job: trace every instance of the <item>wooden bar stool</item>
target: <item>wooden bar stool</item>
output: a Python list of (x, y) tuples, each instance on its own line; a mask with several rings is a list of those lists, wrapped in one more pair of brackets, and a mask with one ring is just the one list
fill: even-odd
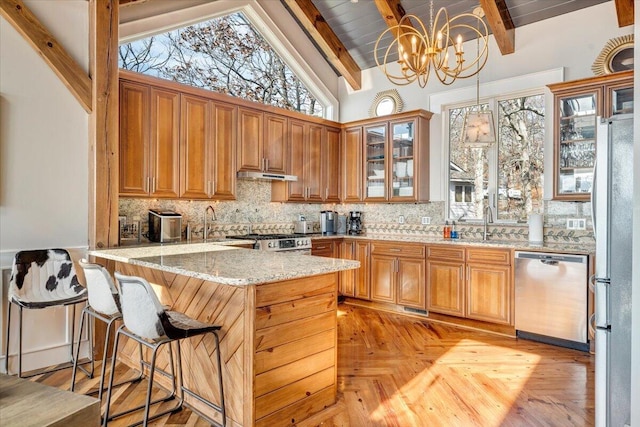
[[(220, 326), (204, 323), (191, 318), (182, 313), (166, 310), (159, 301), (152, 287), (144, 278), (132, 276), (125, 276), (116, 272), (114, 276), (119, 284), (122, 310), (124, 324), (117, 330), (114, 344), (111, 371), (115, 369), (116, 355), (120, 339), (122, 335), (134, 340), (152, 350), (146, 399), (142, 424), (146, 427), (149, 421), (182, 409), (184, 393), (186, 392), (218, 411), (222, 417), (222, 426), (226, 426), (226, 419), (219, 338), (218, 333)], [(218, 381), (220, 400), (220, 407), (208, 401), (187, 388), (183, 384), (180, 343), (183, 339), (207, 333), (212, 333), (215, 339), (218, 370)], [(166, 399), (170, 399), (174, 397), (176, 390), (179, 391), (179, 402), (172, 408), (161, 412), (149, 417), (152, 389), (158, 349), (165, 344), (169, 344), (169, 351), (172, 374), (173, 391)], [(103, 426), (107, 425), (113, 386), (113, 374), (109, 382)], [(171, 345), (174, 341), (177, 346), (177, 386)]]
[[(85, 259), (81, 259), (79, 263), (84, 272), (88, 297), (88, 303), (83, 310), (79, 322), (79, 332), (71, 382), (70, 391), (74, 391), (76, 383), (77, 363), (80, 346), (80, 342), (85, 322), (89, 317), (104, 322), (106, 326), (103, 355), (99, 386), (98, 390), (87, 394), (98, 393), (98, 399), (102, 399), (102, 392), (107, 389), (104, 387), (105, 375), (108, 357), (108, 346), (110, 338), (116, 332), (111, 328), (115, 322), (122, 319), (119, 293), (108, 271), (102, 265), (90, 263)], [(119, 386), (128, 383), (138, 381), (143, 377), (143, 361), (142, 348), (140, 344), (140, 371), (137, 377), (115, 384)], [(88, 326), (89, 344), (93, 347), (94, 325), (93, 321)], [(94, 357), (91, 357), (91, 369), (87, 376), (93, 379), (94, 369)]]
[[(14, 257), (8, 291), (7, 324), (5, 366), (5, 372), (9, 374), (9, 353), (11, 317), (12, 305), (16, 305), (19, 310), (18, 376), (22, 378), (55, 371), (66, 368), (71, 367), (74, 362), (73, 346), (75, 331), (75, 305), (83, 303), (87, 300), (86, 289), (78, 281), (75, 268), (68, 250), (63, 249), (21, 250)], [(70, 356), (70, 365), (33, 373), (25, 376), (22, 375), (22, 355), (23, 309), (42, 309), (57, 306), (72, 305), (74, 318), (72, 322)]]

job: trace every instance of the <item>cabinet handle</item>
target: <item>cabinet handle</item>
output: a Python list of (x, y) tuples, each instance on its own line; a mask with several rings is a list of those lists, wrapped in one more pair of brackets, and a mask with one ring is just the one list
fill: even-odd
[(390, 248), (390, 251), (393, 252), (401, 252), (401, 249), (399, 248)]
[(144, 188), (144, 192), (146, 193), (150, 193), (150, 177), (146, 177), (148, 178), (145, 181)]
[(211, 181), (211, 196), (214, 196), (216, 192), (216, 183), (215, 181)]
[(399, 261), (396, 257), (395, 262), (395, 266), (396, 266), (395, 270), (397, 274), (399, 271)]
[(268, 172), (269, 170), (269, 160), (267, 157), (265, 160), (265, 172)]
[(314, 249), (320, 250), (321, 249), (325, 249), (328, 247), (326, 246), (318, 246)]
[(328, 199), (328, 187), (326, 187), (325, 190), (325, 199)]

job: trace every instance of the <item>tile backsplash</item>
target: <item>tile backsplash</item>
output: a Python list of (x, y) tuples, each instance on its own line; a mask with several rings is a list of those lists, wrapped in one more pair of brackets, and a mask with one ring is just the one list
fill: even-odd
[[(183, 215), (183, 226), (189, 223), (192, 230), (201, 236), (205, 209), (210, 205), (214, 208), (216, 217), (212, 223), (214, 236), (248, 233), (250, 226), (253, 232), (268, 233), (282, 233), (293, 232), (294, 221), (302, 214), (308, 221), (319, 222), (321, 210), (334, 210), (341, 214), (346, 214), (350, 211), (362, 211), (364, 227), (367, 233), (386, 234), (405, 234), (441, 236), (445, 217), (445, 202), (391, 204), (387, 203), (329, 204), (271, 202), (271, 184), (266, 181), (238, 180), (237, 185), (237, 201), (197, 201), (125, 198), (119, 199), (119, 214), (129, 220), (141, 220), (143, 235), (147, 229), (148, 209), (173, 210)], [(569, 202), (545, 201), (544, 224), (544, 240), (551, 242), (594, 243), (589, 202)], [(525, 223), (512, 225), (492, 224), (488, 227), (493, 239), (519, 241), (528, 241), (528, 227)], [(463, 222), (455, 225), (462, 239), (482, 238), (483, 224)], [(566, 230), (566, 218), (587, 218), (587, 230)], [(420, 219), (425, 216), (431, 218), (431, 225), (422, 225)], [(404, 216), (404, 224), (397, 223), (400, 215)]]

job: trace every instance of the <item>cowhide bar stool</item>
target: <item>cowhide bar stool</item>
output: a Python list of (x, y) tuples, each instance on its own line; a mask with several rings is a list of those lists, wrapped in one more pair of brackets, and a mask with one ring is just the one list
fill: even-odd
[[(109, 340), (116, 331), (111, 329), (115, 322), (122, 319), (119, 293), (108, 271), (101, 265), (89, 262), (85, 259), (81, 259), (79, 263), (83, 270), (85, 278), (88, 297), (88, 303), (83, 310), (80, 319), (79, 331), (70, 390), (74, 391), (76, 383), (77, 364), (80, 342), (85, 322), (89, 317), (104, 322), (106, 326), (102, 364), (98, 390), (88, 393), (89, 394), (98, 393), (98, 399), (102, 399), (102, 393), (106, 388), (104, 387), (105, 375), (108, 357), (108, 348)], [(143, 361), (142, 348), (140, 344), (140, 371), (138, 376), (118, 383), (116, 387), (131, 382), (139, 381), (143, 375)], [(94, 330), (93, 321), (87, 325), (90, 346), (93, 345)], [(93, 357), (92, 356), (89, 378), (93, 378), (94, 368)]]
[(78, 281), (75, 269), (72, 260), (68, 251), (63, 249), (44, 249), (42, 250), (27, 250), (18, 252), (14, 257), (8, 291), (7, 324), (5, 366), (5, 371), (9, 375), (10, 334), (12, 305), (16, 305), (19, 309), (18, 375), (22, 377), (28, 377), (67, 368), (71, 366), (63, 366), (45, 371), (40, 370), (35, 373), (26, 376), (22, 376), (22, 346), (23, 324), (23, 309), (42, 309), (51, 307), (73, 305), (73, 319), (71, 332), (70, 363), (74, 361), (73, 345), (75, 332), (75, 305), (85, 302), (87, 298), (86, 289)]
[[(146, 398), (142, 423), (145, 427), (151, 420), (182, 409), (184, 392), (187, 392), (220, 413), (222, 417), (222, 426), (226, 426), (226, 419), (220, 350), (220, 342), (218, 334), (221, 326), (204, 323), (191, 318), (182, 313), (166, 310), (161, 304), (152, 287), (144, 278), (132, 276), (125, 276), (116, 272), (114, 275), (120, 287), (121, 303), (124, 324), (117, 329), (114, 345), (111, 371), (114, 370), (119, 341), (122, 335), (134, 340), (152, 350)], [(183, 386), (183, 380), (180, 344), (180, 340), (211, 332), (215, 339), (218, 370), (218, 381), (220, 400), (220, 407), (206, 400)], [(167, 399), (172, 397), (179, 390), (179, 402), (172, 408), (155, 414), (149, 418), (152, 389), (158, 349), (165, 344), (169, 344), (169, 350), (173, 387), (172, 393)], [(107, 395), (105, 413), (102, 424), (106, 427), (108, 420), (113, 387), (113, 377), (111, 375)], [(171, 343), (175, 341), (177, 345), (177, 368), (178, 372), (177, 385)]]

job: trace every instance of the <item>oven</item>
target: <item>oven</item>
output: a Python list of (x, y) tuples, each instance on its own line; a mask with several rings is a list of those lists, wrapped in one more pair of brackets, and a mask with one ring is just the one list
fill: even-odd
[(254, 249), (259, 250), (273, 252), (280, 252), (292, 254), (311, 255), (311, 238), (304, 234), (294, 233), (292, 234), (247, 234), (243, 235), (225, 236), (228, 238), (248, 240), (255, 240)]

